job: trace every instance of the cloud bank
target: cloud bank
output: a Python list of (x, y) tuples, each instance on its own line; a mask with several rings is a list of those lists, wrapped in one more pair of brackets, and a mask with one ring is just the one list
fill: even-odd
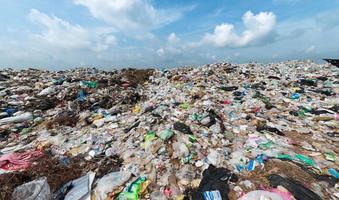
[(207, 33), (203, 38), (202, 43), (206, 44), (210, 44), (216, 47), (230, 47), (235, 48), (240, 47), (244, 47), (249, 45), (262, 43), (268, 39), (272, 39), (272, 33), (274, 33), (274, 29), (276, 24), (276, 17), (274, 13), (270, 12), (261, 12), (255, 16), (250, 10), (243, 15), (242, 20), (244, 25), (246, 29), (240, 34), (236, 34), (235, 27), (233, 24), (224, 23), (216, 26), (213, 33)]

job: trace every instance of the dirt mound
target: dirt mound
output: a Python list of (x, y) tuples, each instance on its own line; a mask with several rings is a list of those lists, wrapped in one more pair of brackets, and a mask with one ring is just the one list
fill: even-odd
[(18, 186), (44, 176), (46, 176), (47, 180), (52, 192), (54, 192), (60, 187), (67, 182), (78, 178), (84, 175), (90, 171), (95, 171), (97, 177), (101, 177), (107, 173), (118, 170), (121, 162), (117, 157), (106, 157), (99, 161), (95, 160), (87, 161), (79, 156), (69, 159), (64, 159), (63, 161), (56, 159), (52, 159), (47, 155), (42, 156), (38, 162), (33, 165), (28, 170), (20, 172), (11, 173), (0, 175), (0, 199), (10, 199), (13, 191)]

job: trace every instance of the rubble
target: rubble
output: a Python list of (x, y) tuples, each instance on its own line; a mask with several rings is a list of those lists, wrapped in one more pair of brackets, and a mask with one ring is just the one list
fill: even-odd
[[(338, 172), (339, 93), (338, 68), (327, 64), (318, 64), (307, 61), (288, 61), (279, 63), (265, 64), (254, 63), (237, 65), (226, 63), (211, 64), (203, 66), (161, 70), (155, 69), (127, 69), (108, 71), (93, 69), (76, 69), (57, 72), (31, 69), (18, 71), (10, 69), (0, 70), (0, 185), (0, 199), (38, 198), (43, 199), (113, 199), (126, 200), (149, 199), (157, 200), (170, 199), (211, 200), (260, 199), (268, 198), (275, 199), (336, 199), (339, 195)], [(43, 188), (44, 193), (37, 191), (31, 194), (26, 191), (28, 187)]]

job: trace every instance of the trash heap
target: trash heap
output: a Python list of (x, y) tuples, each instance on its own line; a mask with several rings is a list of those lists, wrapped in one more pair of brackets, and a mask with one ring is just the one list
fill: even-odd
[(105, 200), (109, 199), (130, 200), (144, 199), (161, 200), (223, 200), (232, 199), (248, 200), (339, 199), (339, 162), (338, 158), (339, 102), (339, 69), (328, 64), (316, 64), (309, 61), (289, 61), (270, 64), (244, 64), (238, 65), (226, 63), (212, 64), (203, 66), (161, 70), (155, 69), (124, 69), (107, 72), (95, 69), (77, 69), (57, 72), (32, 69), (18, 71), (6, 69), (0, 71), (0, 94), (1, 98), (0, 129), (0, 199)]

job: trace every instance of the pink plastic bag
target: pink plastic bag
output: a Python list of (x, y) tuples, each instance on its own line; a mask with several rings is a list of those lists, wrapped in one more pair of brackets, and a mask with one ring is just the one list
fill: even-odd
[(0, 157), (0, 168), (6, 170), (10, 170), (15, 171), (23, 169), (26, 169), (32, 164), (30, 163), (39, 157), (40, 157), (44, 154), (40, 151), (26, 151), (28, 152), (20, 153), (11, 153), (4, 155)]

